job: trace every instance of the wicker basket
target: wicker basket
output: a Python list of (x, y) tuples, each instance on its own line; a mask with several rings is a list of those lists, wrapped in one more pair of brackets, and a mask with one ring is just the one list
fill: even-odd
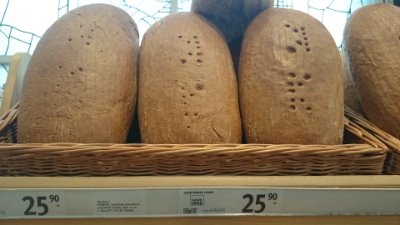
[(19, 105), (17, 104), (0, 118), (0, 142), (3, 143), (16, 143), (17, 141), (17, 131), (16, 133), (17, 127), (17, 123), (18, 107)]
[(387, 158), (385, 165), (385, 173), (391, 174), (395, 174), (400, 175), (400, 140), (396, 138), (384, 131), (379, 128), (364, 118), (358, 113), (350, 109), (346, 109), (346, 116), (356, 123), (361, 125), (365, 130), (374, 135), (384, 143), (388, 146), (389, 150)]
[[(346, 132), (351, 133), (358, 138), (357, 144), (329, 145), (300, 145), (292, 144), (278, 145), (256, 144), (85, 144), (63, 143), (39, 144), (22, 144), (0, 143), (0, 176), (113, 176), (170, 175), (348, 175), (361, 174), (365, 175), (382, 174), (387, 151), (387, 147), (380, 141), (357, 124), (358, 119), (349, 114), (351, 118), (345, 120)], [(15, 107), (3, 117), (0, 124), (2, 142), (15, 142), (17, 133), (16, 127), (17, 107)]]

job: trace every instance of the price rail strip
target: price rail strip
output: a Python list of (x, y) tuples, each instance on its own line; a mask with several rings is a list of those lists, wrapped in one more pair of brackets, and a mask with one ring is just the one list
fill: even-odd
[(252, 215), (270, 216), (305, 215), (400, 215), (400, 188), (272, 188), (224, 187), (188, 188), (66, 188), (0, 188), (0, 219), (49, 218), (106, 218), (123, 217), (128, 218), (151, 217), (177, 217), (200, 216), (229, 216)]

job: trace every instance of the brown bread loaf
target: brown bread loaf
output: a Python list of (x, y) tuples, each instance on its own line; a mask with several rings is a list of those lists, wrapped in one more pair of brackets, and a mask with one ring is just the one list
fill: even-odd
[(344, 76), (344, 101), (345, 105), (356, 111), (361, 114), (364, 114), (359, 100), (358, 95), (354, 87), (354, 83), (352, 79), (351, 73), (346, 59), (343, 49), (340, 53), (342, 61), (342, 68)]
[(144, 36), (140, 52), (139, 75), (139, 120), (142, 142), (147, 143), (241, 143), (241, 126), (238, 102), (237, 84), (228, 47), (222, 36), (199, 16), (193, 13), (178, 13), (166, 17), (152, 26)]
[(263, 10), (273, 6), (274, 2), (273, 0), (193, 0), (191, 9), (192, 11), (200, 14), (209, 20), (219, 28), (222, 32), (229, 43), (233, 41), (238, 41), (243, 35), (247, 27), (254, 17), (258, 14)]
[(369, 120), (384, 130), (399, 138), (400, 136), (400, 36), (400, 8), (389, 4), (376, 4), (361, 8), (354, 13), (349, 20), (346, 26), (344, 38), (346, 54), (350, 64), (351, 73), (353, 77), (355, 88), (359, 95), (362, 107)]
[(31, 142), (100, 142), (121, 143), (125, 141), (133, 114), (136, 94), (136, 65), (138, 50), (138, 34), (136, 26), (132, 18), (121, 9), (106, 4), (95, 4), (81, 7), (71, 11), (54, 23), (43, 36), (34, 52), (26, 73), (20, 105), (20, 111), (18, 121), (18, 141), (24, 143)]
[(239, 68), (240, 90), (240, 103), (244, 129), (247, 143), (268, 143), (281, 144), (285, 143), (314, 144), (341, 144), (343, 134), (343, 76), (341, 68), (341, 60), (335, 43), (329, 32), (319, 21), (304, 13), (289, 9), (268, 9), (256, 17), (245, 33)]

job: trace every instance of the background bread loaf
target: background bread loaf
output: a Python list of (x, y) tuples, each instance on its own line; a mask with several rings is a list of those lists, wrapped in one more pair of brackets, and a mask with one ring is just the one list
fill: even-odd
[(223, 34), (228, 43), (234, 65), (235, 72), (238, 74), (238, 66), (242, 42), (243, 35), (251, 21), (262, 11), (273, 6), (275, 2), (272, 0), (193, 0), (191, 10), (194, 12), (198, 13), (204, 17), (217, 27)]
[(199, 16), (193, 13), (178, 13), (166, 17), (152, 26), (144, 36), (140, 52), (139, 75), (139, 122), (142, 141), (146, 143), (241, 143), (241, 125), (238, 101), (237, 84), (228, 47), (222, 36)]
[(274, 2), (273, 0), (192, 0), (192, 5), (191, 9), (192, 11), (200, 14), (209, 20), (214, 24), (221, 30), (225, 37), (228, 42), (236, 41), (242, 37), (247, 27), (254, 17), (258, 14), (263, 10), (273, 6)]
[(53, 24), (42, 37), (32, 57), (26, 73), (20, 105), (20, 112), (18, 120), (18, 142), (102, 142), (121, 143), (125, 141), (133, 114), (136, 91), (136, 65), (138, 49), (138, 33), (135, 23), (127, 13), (117, 7), (101, 4), (94, 4), (81, 7), (69, 12)]
[(354, 82), (355, 88), (359, 95), (362, 107), (369, 120), (396, 137), (400, 138), (400, 41), (400, 8), (389, 4), (376, 4), (374, 5), (366, 6), (356, 11), (349, 20), (346, 26), (344, 38), (346, 52)]
[(290, 143), (309, 144), (341, 144), (343, 134), (343, 74), (341, 68), (341, 60), (335, 42), (325, 27), (318, 21), (305, 13), (288, 9), (267, 9), (256, 17), (245, 33), (239, 67), (240, 91), (240, 103), (244, 129), (247, 143), (263, 143), (286, 144)]

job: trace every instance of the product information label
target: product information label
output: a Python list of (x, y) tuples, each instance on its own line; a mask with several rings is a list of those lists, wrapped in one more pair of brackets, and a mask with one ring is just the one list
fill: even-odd
[(106, 190), (100, 190), (92, 193), (92, 203), (93, 215), (146, 215), (146, 198), (147, 190), (137, 190), (135, 191), (123, 190), (111, 192)]
[(104, 218), (127, 217), (133, 218), (146, 217), (180, 217), (203, 216), (268, 215), (400, 215), (400, 189), (377, 189), (367, 188), (363, 189), (347, 188), (277, 188), (215, 187), (191, 187), (183, 188), (111, 188), (107, 189), (97, 188), (43, 189), (38, 188), (0, 189), (0, 219), (41, 218)]
[(212, 189), (203, 189), (181, 190), (179, 194), (179, 211), (183, 214), (206, 214), (210, 215), (217, 214), (252, 214), (279, 213), (281, 210), (283, 196), (279, 190), (253, 189), (254, 190), (236, 189), (219, 189), (216, 188)]
[(59, 216), (61, 215), (65, 215), (65, 210), (64, 191), (39, 191), (35, 192), (25, 191), (16, 191), (10, 190), (7, 192), (0, 192), (0, 219), (2, 216), (21, 217), (25, 217), (29, 218), (51, 216), (55, 215)]

